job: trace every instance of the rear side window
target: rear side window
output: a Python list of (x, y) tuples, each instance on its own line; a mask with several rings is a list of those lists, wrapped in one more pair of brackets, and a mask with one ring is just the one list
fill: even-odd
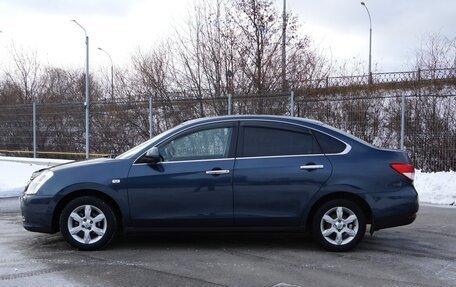
[(322, 133), (315, 131), (313, 133), (317, 139), (318, 143), (319, 143), (321, 148), (325, 154), (330, 154), (339, 153), (343, 152), (346, 148), (346, 144), (332, 137)]
[(246, 126), (243, 130), (243, 136), (242, 155), (245, 157), (268, 156), (292, 155), (313, 154), (317, 154), (322, 153), (312, 134), (288, 130), (262, 127), (252, 127)]

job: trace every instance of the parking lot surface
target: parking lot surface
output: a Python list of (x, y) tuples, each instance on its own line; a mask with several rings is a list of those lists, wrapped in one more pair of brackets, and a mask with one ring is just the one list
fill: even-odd
[(456, 208), (443, 208), (428, 206), (421, 206), (417, 219), (412, 225), (379, 231), (372, 236), (367, 234), (356, 250), (345, 253), (332, 253), (321, 250), (314, 244), (309, 236), (297, 234), (225, 234), (216, 233), (184, 234), (155, 234), (120, 236), (105, 250), (93, 252), (80, 252), (68, 246), (59, 233), (51, 235), (27, 232), (22, 228), (18, 199), (0, 199), (0, 286), (283, 286), (456, 286)]

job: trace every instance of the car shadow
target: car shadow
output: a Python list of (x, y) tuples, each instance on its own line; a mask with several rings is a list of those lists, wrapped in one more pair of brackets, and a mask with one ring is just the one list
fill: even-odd
[[(205, 250), (232, 249), (266, 249), (311, 250), (315, 250), (319, 249), (318, 245), (313, 242), (310, 235), (301, 233), (232, 233), (206, 232), (200, 233), (195, 232), (173, 233), (151, 233), (141, 233), (117, 235), (109, 245), (104, 248), (104, 250), (131, 250), (186, 249), (191, 248)], [(52, 234), (42, 234), (30, 233), (31, 236), (21, 242), (22, 248), (26, 250), (40, 250), (44, 251), (55, 250), (67, 251), (74, 250), (64, 239), (60, 233)]]
[(107, 248), (110, 249), (160, 249), (168, 248), (179, 249), (194, 248), (203, 249), (238, 248), (261, 249), (267, 248), (308, 249), (314, 249), (316, 246), (309, 235), (298, 233), (242, 233), (206, 232), (202, 233), (190, 232), (183, 233), (139, 233), (117, 236)]

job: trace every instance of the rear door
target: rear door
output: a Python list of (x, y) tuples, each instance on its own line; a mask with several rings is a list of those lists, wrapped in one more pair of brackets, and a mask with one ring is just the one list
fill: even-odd
[(242, 121), (240, 125), (233, 181), (234, 207), (235, 226), (292, 226), (300, 224), (301, 214), (310, 199), (328, 179), (332, 170), (331, 163), (321, 151), (319, 146), (310, 130), (304, 127), (286, 124), (256, 121)]

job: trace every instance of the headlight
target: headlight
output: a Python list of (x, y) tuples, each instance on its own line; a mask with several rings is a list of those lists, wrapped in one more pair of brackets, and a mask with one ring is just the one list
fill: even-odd
[(28, 194), (36, 194), (43, 184), (53, 176), (53, 172), (49, 170), (45, 170), (33, 179), (29, 185), (25, 193)]

